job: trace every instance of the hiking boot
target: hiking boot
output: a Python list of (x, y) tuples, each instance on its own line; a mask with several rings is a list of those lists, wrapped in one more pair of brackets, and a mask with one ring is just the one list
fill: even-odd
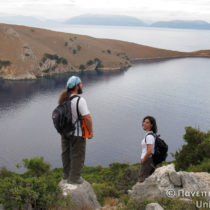
[(81, 176), (79, 179), (75, 180), (68, 180), (68, 183), (71, 184), (82, 184), (84, 180)]

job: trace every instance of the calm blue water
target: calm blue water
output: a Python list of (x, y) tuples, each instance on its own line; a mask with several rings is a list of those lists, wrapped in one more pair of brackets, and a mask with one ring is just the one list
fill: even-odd
[(194, 51), (199, 50), (210, 49), (210, 30), (203, 30), (181, 29), (157, 28), (134, 27), (98, 26), (93, 26), (71, 25), (61, 25), (60, 27), (56, 26), (57, 27), (49, 27), (49, 29), (64, 32), (79, 34), (87, 35), (98, 38), (105, 38), (121, 40), (126, 41), (133, 42), (158, 48), (181, 51)]
[[(140, 142), (144, 135), (141, 125), (142, 118), (147, 115), (153, 115), (157, 120), (159, 132), (169, 145), (169, 153), (174, 153), (184, 143), (183, 138), (185, 126), (199, 127), (203, 131), (209, 130), (210, 120), (210, 59), (194, 58), (187, 58), (165, 61), (136, 64), (127, 71), (100, 75), (94, 74), (82, 75), (84, 93), (83, 95), (86, 99), (93, 118), (94, 132), (94, 138), (87, 141), (86, 165), (92, 166), (97, 165), (108, 166), (108, 164), (115, 161), (134, 163), (139, 162), (141, 149)], [(34, 81), (0, 81), (0, 167), (6, 165), (8, 169), (18, 171), (15, 166), (18, 162), (19, 164), (23, 158), (37, 157), (43, 156), (54, 167), (62, 167), (60, 155), (61, 151), (60, 138), (53, 126), (51, 118), (51, 112), (55, 108), (60, 93), (65, 87), (66, 81), (70, 75), (61, 75), (50, 78), (45, 78)], [(169, 154), (168, 161), (173, 158)]]

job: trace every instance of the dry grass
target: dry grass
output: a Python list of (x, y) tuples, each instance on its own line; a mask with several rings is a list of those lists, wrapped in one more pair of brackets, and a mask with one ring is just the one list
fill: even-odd
[(104, 202), (104, 206), (100, 209), (103, 210), (116, 210), (118, 206), (118, 199), (110, 197), (106, 198), (105, 198)]
[[(140, 45), (134, 43), (108, 39), (101, 39), (93, 38), (88, 36), (58, 32), (43, 29), (21, 26), (4, 24), (0, 24), (0, 60), (9, 60), (12, 64), (9, 69), (0, 72), (0, 78), (6, 76), (6, 74), (10, 74), (14, 76), (14, 78), (19, 77), (23, 77), (27, 74), (39, 75), (39, 64), (42, 58), (45, 53), (56, 54), (60, 57), (66, 58), (68, 62), (68, 71), (75, 71), (81, 64), (85, 64), (90, 60), (94, 60), (96, 57), (100, 59), (105, 69), (119, 69), (131, 65), (130, 61), (137, 59), (144, 59), (161, 58), (176, 57), (195, 56), (210, 57), (210, 50), (187, 53), (166, 50)], [(75, 54), (72, 52), (76, 50)], [(80, 49), (78, 51), (78, 45)]]

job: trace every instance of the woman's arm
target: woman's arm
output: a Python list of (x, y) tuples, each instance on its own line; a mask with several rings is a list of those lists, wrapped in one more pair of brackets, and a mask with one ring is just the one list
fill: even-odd
[(147, 144), (147, 152), (141, 161), (141, 163), (144, 163), (149, 157), (152, 153), (153, 144)]

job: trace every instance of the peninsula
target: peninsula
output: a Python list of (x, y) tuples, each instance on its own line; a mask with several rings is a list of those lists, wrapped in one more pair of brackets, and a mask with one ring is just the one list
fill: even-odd
[(102, 39), (94, 38), (89, 36), (52, 31), (44, 29), (15, 25), (0, 24), (0, 78), (5, 79), (17, 80), (22, 79), (36, 79), (40, 77), (68, 72), (104, 71), (119, 70), (130, 67), (135, 60), (155, 60), (188, 57), (205, 57), (210, 58), (210, 50), (205, 50), (193, 52), (182, 52), (160, 49), (123, 41), (107, 39)]

